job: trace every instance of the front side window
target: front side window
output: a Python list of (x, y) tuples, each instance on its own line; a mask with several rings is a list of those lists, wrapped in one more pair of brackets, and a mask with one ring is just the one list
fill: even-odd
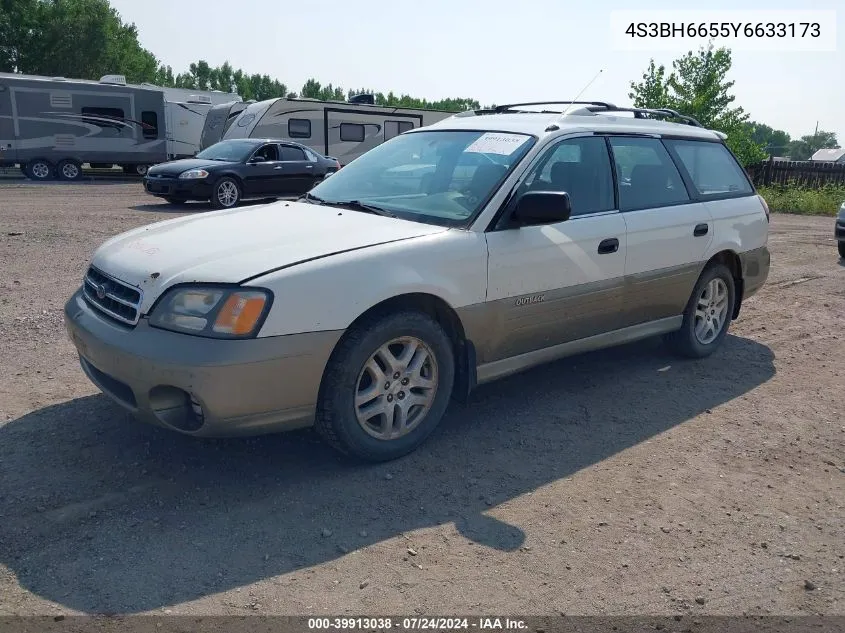
[(680, 204), (691, 201), (679, 172), (668, 152), (659, 139), (632, 137), (611, 137), (610, 141), (616, 166), (619, 189), (619, 202), (620, 210), (625, 211), (658, 207)]
[(266, 162), (277, 161), (279, 160), (278, 146), (274, 144), (268, 144), (261, 147), (254, 153), (253, 157), (263, 157)]
[(563, 191), (569, 194), (573, 216), (608, 211), (615, 209), (613, 178), (610, 159), (604, 137), (581, 137), (562, 141), (553, 146), (543, 155), (522, 186), (520, 193), (527, 191)]
[(401, 218), (449, 226), (467, 226), (537, 140), (531, 135), (477, 131), (423, 131), (403, 134), (381, 144), (362, 155), (310, 191), (312, 195), (331, 203), (355, 201), (378, 206)]
[(689, 175), (698, 194), (704, 197), (729, 194), (746, 195), (752, 194), (753, 190), (743, 170), (724, 145), (720, 143), (688, 140), (673, 140), (665, 142), (675, 152)]

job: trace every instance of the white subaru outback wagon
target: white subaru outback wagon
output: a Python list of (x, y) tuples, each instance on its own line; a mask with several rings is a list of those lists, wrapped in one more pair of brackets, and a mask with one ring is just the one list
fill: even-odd
[(568, 355), (659, 335), (681, 355), (704, 358), (720, 346), (743, 301), (756, 292), (769, 276), (768, 208), (724, 142), (724, 136), (670, 110), (627, 109), (600, 102), (559, 102), (550, 114), (548, 104), (520, 104), (467, 112), (385, 141), (315, 187), (300, 200), (193, 215), (141, 227), (108, 240), (93, 255), (80, 288), (65, 305), (66, 326), (88, 377), (113, 400), (146, 421), (196, 437), (254, 434), (313, 426), (330, 444), (347, 454), (374, 461), (394, 459), (418, 447), (438, 425), (451, 398), (463, 400), (474, 386)]

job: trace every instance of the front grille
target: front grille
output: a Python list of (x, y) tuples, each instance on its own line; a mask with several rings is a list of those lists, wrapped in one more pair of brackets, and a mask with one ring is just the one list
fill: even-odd
[(137, 324), (140, 314), (140, 306), (142, 295), (138, 289), (103, 273), (92, 266), (85, 275), (83, 287), (83, 295), (89, 303), (105, 314), (123, 323), (131, 325)]

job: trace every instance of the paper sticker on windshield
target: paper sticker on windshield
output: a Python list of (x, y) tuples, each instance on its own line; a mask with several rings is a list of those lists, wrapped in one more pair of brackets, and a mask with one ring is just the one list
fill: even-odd
[(516, 135), (496, 133), (485, 133), (469, 146), (464, 152), (474, 152), (490, 154), (509, 155), (516, 151), (527, 139), (524, 135)]

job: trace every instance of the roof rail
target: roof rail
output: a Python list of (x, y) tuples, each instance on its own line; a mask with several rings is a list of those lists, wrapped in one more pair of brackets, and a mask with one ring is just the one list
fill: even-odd
[[(590, 105), (603, 107), (609, 109), (616, 109), (614, 105), (606, 102), (596, 101), (559, 101), (554, 100), (550, 101), (543, 101), (506, 104), (495, 107), (491, 112), (502, 113), (524, 106), (553, 105)], [(556, 110), (562, 113), (567, 109)], [(547, 113), (551, 111), (546, 110)]]
[[(675, 110), (668, 108), (636, 108), (618, 107), (611, 104), (588, 104), (584, 107), (579, 109), (581, 114), (585, 111), (596, 113), (600, 113), (629, 112), (634, 114), (634, 118), (645, 119), (654, 117), (671, 118), (677, 119), (688, 125), (704, 128), (704, 126), (694, 118), (680, 113)], [(557, 123), (565, 117), (567, 113), (563, 113), (550, 124), (546, 131), (552, 131), (558, 128)]]
[[(628, 112), (633, 113), (634, 118), (645, 119), (656, 117), (677, 119), (686, 124), (697, 127), (704, 127), (701, 123), (691, 116), (684, 115), (675, 110), (668, 108), (638, 108), (620, 107), (608, 102), (598, 101), (562, 101), (553, 100), (505, 104), (489, 108), (463, 111), (452, 115), (456, 117), (466, 117), (490, 114), (496, 114), (520, 112), (534, 112), (540, 114), (555, 114), (559, 115), (551, 122), (547, 131), (557, 129), (557, 123), (568, 115), (583, 115), (587, 113), (605, 113)], [(566, 106), (553, 109), (533, 110), (525, 110), (521, 109), (529, 106)], [(581, 106), (576, 110), (570, 112), (570, 107), (574, 105)]]

